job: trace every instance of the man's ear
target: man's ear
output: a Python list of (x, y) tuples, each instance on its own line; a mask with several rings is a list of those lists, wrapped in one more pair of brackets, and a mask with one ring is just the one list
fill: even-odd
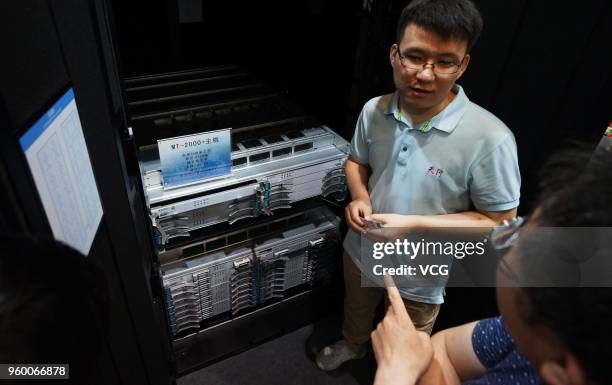
[(391, 65), (393, 66), (395, 62), (396, 59), (397, 61), (397, 50), (400, 48), (396, 45), (398, 44), (392, 44), (390, 48), (390, 52), (389, 57)]
[(471, 57), (469, 54), (466, 54), (462, 63), (461, 67), (459, 71), (459, 75), (457, 76), (457, 80), (461, 77), (468, 67), (469, 63), (470, 63)]
[(539, 369), (540, 375), (545, 382), (552, 385), (586, 385), (586, 379), (583, 369), (574, 355), (570, 354), (566, 357), (564, 365), (551, 361), (547, 361), (542, 364)]

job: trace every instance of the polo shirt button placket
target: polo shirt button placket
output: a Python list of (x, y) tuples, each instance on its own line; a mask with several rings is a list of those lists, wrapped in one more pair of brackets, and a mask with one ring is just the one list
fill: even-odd
[(400, 152), (398, 155), (398, 164), (402, 166), (404, 166), (408, 164), (407, 160), (410, 155), (411, 150), (410, 152), (409, 150), (411, 147), (411, 143), (402, 143), (401, 147), (400, 148)]

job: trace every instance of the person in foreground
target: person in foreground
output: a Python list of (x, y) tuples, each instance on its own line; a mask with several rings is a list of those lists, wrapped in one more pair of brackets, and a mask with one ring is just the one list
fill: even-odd
[[(384, 319), (373, 333), (371, 337), (378, 368), (375, 379), (376, 385), (387, 384), (536, 384), (542, 382), (555, 385), (584, 384), (611, 384), (612, 380), (608, 362), (612, 354), (612, 288), (602, 284), (598, 287), (528, 287), (520, 283), (533, 274), (533, 269), (526, 268), (534, 258), (539, 258), (549, 266), (557, 266), (569, 258), (584, 258), (590, 247), (588, 240), (569, 248), (547, 240), (540, 235), (538, 228), (578, 227), (582, 228), (609, 227), (612, 223), (612, 206), (608, 203), (612, 192), (612, 158), (609, 153), (589, 160), (574, 157), (558, 164), (550, 170), (557, 180), (550, 182), (529, 219), (520, 230), (519, 236), (498, 266), (497, 277), (497, 301), (501, 317), (474, 322), (441, 331), (430, 338), (426, 333), (417, 331), (403, 305), (397, 288), (388, 286), (388, 294), (391, 305)], [(600, 249), (607, 265), (611, 257), (609, 249)], [(585, 170), (579, 170), (577, 165), (589, 164)]]

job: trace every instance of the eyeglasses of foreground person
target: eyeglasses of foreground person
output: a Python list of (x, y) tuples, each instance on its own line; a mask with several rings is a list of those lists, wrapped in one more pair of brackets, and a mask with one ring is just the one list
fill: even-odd
[(515, 283), (519, 283), (519, 278), (511, 268), (503, 257), (518, 240), (521, 230), (528, 219), (525, 217), (518, 216), (512, 219), (503, 221), (502, 225), (495, 227), (491, 232), (489, 236), (489, 241), (491, 246), (498, 254), (498, 268), (502, 272)]

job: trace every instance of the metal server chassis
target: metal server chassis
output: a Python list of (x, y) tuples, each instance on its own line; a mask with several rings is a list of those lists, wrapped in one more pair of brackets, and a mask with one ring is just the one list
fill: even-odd
[(340, 235), (338, 227), (340, 220), (328, 208), (321, 206), (296, 214), (283, 217), (255, 226), (251, 226), (200, 241), (170, 252), (170, 258), (181, 258), (184, 249), (198, 247), (203, 251), (199, 256), (170, 263), (162, 267), (162, 273), (166, 305), (171, 332), (174, 337), (188, 330), (199, 330), (201, 321), (230, 311), (233, 316), (242, 310), (264, 304), (275, 298), (283, 298), (286, 291), (300, 285), (329, 280)]
[(270, 137), (239, 142), (232, 153), (234, 163), (232, 177), (173, 189), (164, 190), (159, 161), (154, 150), (142, 151), (141, 168), (147, 201), (158, 248), (163, 251), (169, 240), (178, 237), (189, 237), (191, 231), (223, 222), (233, 223), (241, 219), (269, 215), (276, 209), (291, 207), (291, 203), (321, 195), (325, 197), (331, 196), (339, 200), (343, 199), (347, 190), (343, 167), (348, 154), (348, 143), (330, 129), (324, 126), (276, 135), (276, 141), (272, 143)]

